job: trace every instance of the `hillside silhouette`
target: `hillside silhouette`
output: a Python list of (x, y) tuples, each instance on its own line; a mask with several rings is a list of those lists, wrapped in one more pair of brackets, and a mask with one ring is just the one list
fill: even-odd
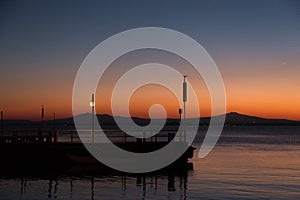
[[(235, 112), (226, 113), (225, 126), (300, 126), (300, 121), (291, 120), (283, 119), (271, 119), (253, 116), (242, 114)], [(41, 128), (41, 121), (19, 120), (4, 120), (4, 129), (36, 129)], [(115, 128), (117, 127), (114, 119), (111, 115), (104, 114), (97, 115), (98, 120), (103, 128)], [(55, 124), (55, 128), (60, 129), (75, 129), (73, 117), (61, 119), (56, 119)], [(150, 119), (143, 118), (137, 117), (131, 117), (134, 122), (140, 126), (144, 126), (150, 123)], [(166, 120), (166, 126), (178, 126), (180, 122), (179, 123), (179, 119), (170, 118)], [(54, 129), (54, 124), (53, 120), (47, 120), (49, 121), (44, 121), (43, 128), (46, 129)], [(206, 126), (210, 123), (211, 117), (204, 117), (200, 119), (199, 126)], [(90, 122), (91, 117), (91, 113), (86, 113), (75, 116), (75, 118), (80, 118)], [(128, 118), (126, 117), (116, 116), (115, 118)], [(154, 122), (159, 119), (154, 119), (153, 118)], [(213, 117), (219, 117), (223, 115), (221, 115)], [(187, 121), (188, 124), (188, 118)]]

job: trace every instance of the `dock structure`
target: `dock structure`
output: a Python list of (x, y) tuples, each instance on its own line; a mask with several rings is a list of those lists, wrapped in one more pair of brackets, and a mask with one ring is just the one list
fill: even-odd
[[(39, 129), (37, 130), (3, 130), (0, 136), (0, 144), (29, 144), (57, 143), (103, 143), (103, 138), (105, 137), (115, 143), (149, 142), (169, 142), (173, 139), (179, 142), (185, 141), (184, 135), (180, 133), (176, 137), (176, 130), (161, 131), (161, 132), (151, 137), (145, 138), (136, 138), (127, 134), (123, 131), (119, 130), (82, 130), (43, 130)], [(148, 133), (142, 132), (143, 136), (144, 136)], [(78, 133), (78, 132), (80, 132), (80, 137)]]
[[(79, 165), (100, 165), (107, 168), (107, 167), (94, 158), (85, 147), (83, 143), (90, 143), (93, 145), (99, 145), (104, 148), (108, 141), (102, 140), (105, 136), (112, 142), (119, 147), (125, 150), (138, 153), (145, 153), (155, 151), (165, 146), (172, 140), (179, 143), (177, 145), (186, 145), (187, 151), (171, 165), (176, 167), (180, 166), (184, 166), (188, 163), (188, 159), (193, 157), (194, 148), (190, 146), (184, 141), (183, 134), (176, 134), (177, 131), (162, 131), (159, 133), (147, 138), (136, 138), (125, 133), (119, 130), (104, 130), (105, 135), (97, 133), (101, 131), (94, 130), (93, 135), (91, 134), (91, 130), (80, 130), (80, 138), (77, 130), (43, 130), (3, 130), (3, 133), (0, 137), (0, 156), (1, 160), (0, 171), (5, 172), (5, 170), (13, 170), (18, 171), (26, 169), (34, 169), (39, 170), (47, 168), (56, 169), (58, 166), (59, 170), (62, 166)], [(146, 135), (148, 133), (141, 133)]]

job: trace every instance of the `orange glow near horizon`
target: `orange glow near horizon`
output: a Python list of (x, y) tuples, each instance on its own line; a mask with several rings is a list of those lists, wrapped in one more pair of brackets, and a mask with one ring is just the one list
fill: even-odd
[(261, 65), (261, 67), (255, 70), (251, 69), (251, 64), (246, 65), (241, 63), (235, 63), (235, 65), (244, 65), (247, 70), (233, 71), (227, 71), (223, 73), (223, 78), (225, 83), (227, 96), (227, 111), (229, 112), (233, 111), (246, 114), (267, 118), (275, 118), (296, 120), (300, 120), (300, 93), (298, 92), (300, 83), (298, 76), (300, 72), (300, 68), (296, 64), (288, 66), (284, 66), (274, 63), (261, 63), (257, 61), (253, 65)]
[[(296, 99), (300, 99), (300, 95), (296, 93), (292, 96), (256, 90), (251, 92), (251, 89), (235, 88), (227, 88), (227, 112), (234, 112), (268, 118), (280, 118), (296, 120), (300, 120), (300, 104)], [(41, 120), (41, 105), (45, 105), (45, 120), (53, 120), (53, 113), (56, 112), (56, 118), (66, 118), (72, 116), (72, 102), (71, 93), (69, 94), (58, 94), (53, 97), (44, 97), (43, 100), (34, 100), (34, 97), (28, 96), (27, 98), (23, 98), (21, 102), (17, 99), (13, 101), (9, 99), (2, 99), (2, 105), (6, 105), (2, 111), (4, 111), (4, 119), (16, 119)], [(147, 96), (143, 90), (139, 90), (135, 92), (130, 101), (130, 105), (129, 109), (132, 116), (143, 117), (148, 117), (150, 106), (158, 103), (164, 105), (169, 117), (174, 118), (178, 117), (178, 109), (180, 106), (177, 100), (169, 92), (156, 88), (147, 88)], [(98, 114), (108, 114), (112, 115), (110, 108), (109, 97), (100, 96), (96, 95), (96, 109)], [(201, 116), (210, 116), (210, 110), (209, 103), (202, 97), (200, 110), (201, 112)], [(150, 91), (154, 94), (164, 94), (159, 98), (151, 95)], [(90, 112), (89, 102), (87, 102), (86, 108), (86, 112)], [(99, 104), (97, 101), (102, 101), (106, 103)]]
[[(180, 104), (177, 99), (175, 95), (168, 90), (167, 88), (161, 87), (157, 85), (147, 85), (149, 86), (142, 87), (136, 90), (132, 96), (130, 100), (129, 109), (131, 116), (135, 116), (140, 117), (149, 118), (149, 117), (148, 113), (151, 106), (155, 104), (159, 104), (163, 106), (167, 115), (168, 118), (179, 118), (178, 109), (180, 108)], [(149, 93), (149, 90), (155, 91), (155, 96), (154, 93)], [(158, 115), (154, 115), (154, 117), (159, 118), (160, 116)]]
[[(300, 83), (298, 75), (299, 67), (295, 73), (291, 73), (291, 67), (279, 68), (281, 67), (274, 68), (273, 72), (265, 72), (265, 67), (260, 71), (251, 71), (249, 63), (247, 74), (243, 69), (233, 71), (229, 70), (221, 71), (224, 81), (227, 98), (227, 112), (236, 112), (260, 117), (271, 118), (278, 118), (296, 120), (300, 120), (300, 93), (298, 92)], [(52, 120), (54, 111), (56, 114), (56, 118), (66, 118), (72, 116), (72, 91), (74, 76), (58, 79), (53, 82), (51, 78), (27, 80), (22, 83), (16, 81), (9, 86), (1, 89), (0, 93), (1, 99), (0, 106), (0, 110), (4, 112), (4, 119), (16, 119), (37, 120), (41, 120), (41, 105), (45, 105), (45, 120)], [(130, 101), (129, 109), (132, 116), (143, 117), (148, 117), (151, 104), (163, 104), (167, 111), (169, 117), (178, 118), (178, 108), (183, 106), (180, 98), (179, 103), (172, 94), (166, 90), (155, 87), (145, 87), (135, 92)], [(114, 86), (110, 84), (120, 75), (122, 71), (116, 71), (112, 70), (108, 73), (117, 74), (117, 77), (107, 76), (105, 80), (98, 86), (96, 96), (96, 112), (99, 114), (107, 114), (112, 115), (110, 101), (111, 91)], [(195, 87), (197, 97), (200, 104), (200, 111), (201, 117), (211, 116), (210, 97), (208, 91), (203, 80), (199, 80), (191, 71), (188, 79)], [(83, 113), (91, 112), (88, 101), (83, 106)], [(235, 65), (232, 63), (223, 63), (226, 67)], [(235, 61), (238, 67), (242, 62)], [(170, 61), (169, 65), (173, 65), (175, 61)], [(269, 63), (270, 67), (276, 64)], [(186, 102), (193, 108), (190, 102)], [(122, 99), (120, 99), (120, 105), (122, 104)], [(120, 106), (120, 113), (122, 114), (122, 110)], [(180, 66), (180, 61), (176, 63)], [(185, 65), (181, 63), (181, 68)], [(132, 65), (129, 61), (128, 66)]]
[[(246, 86), (246, 84), (234, 85), (233, 86), (225, 82), (227, 97), (227, 112), (237, 112), (245, 114), (268, 118), (280, 118), (296, 120), (300, 120), (300, 94), (293, 92), (292, 88), (290, 90), (283, 85), (282, 88), (276, 88), (282, 92), (275, 92), (266, 86), (254, 87)], [(45, 105), (45, 120), (53, 120), (53, 113), (56, 112), (56, 117), (61, 118), (72, 117), (72, 93), (59, 92), (52, 96), (46, 93), (39, 100), (33, 92), (31, 94), (24, 96), (24, 94), (16, 94), (11, 98), (1, 98), (1, 110), (4, 111), (4, 119), (18, 119), (41, 120), (41, 105)], [(129, 109), (132, 116), (143, 117), (148, 117), (150, 106), (157, 103), (163, 104), (167, 111), (169, 117), (174, 118), (178, 117), (178, 109), (180, 106), (177, 100), (167, 91), (160, 88), (148, 87), (135, 92), (130, 101), (130, 105)], [(96, 96), (96, 110), (98, 114), (112, 114), (109, 108), (110, 106), (110, 98), (97, 93)], [(200, 108), (201, 116), (210, 116), (210, 107), (209, 96), (206, 91), (204, 94), (197, 93), (197, 96), (200, 102)], [(86, 108), (86, 112), (90, 112), (89, 102), (87, 102)], [(159, 94), (160, 98), (159, 98), (150, 94)]]

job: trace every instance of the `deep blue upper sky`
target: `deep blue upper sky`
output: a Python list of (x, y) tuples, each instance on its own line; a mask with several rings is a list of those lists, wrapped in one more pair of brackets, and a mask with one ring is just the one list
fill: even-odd
[(9, 62), (12, 56), (20, 61), (41, 60), (43, 63), (45, 59), (54, 60), (68, 60), (69, 58), (81, 60), (86, 53), (98, 43), (112, 35), (131, 28), (147, 26), (154, 26), (170, 28), (180, 31), (194, 38), (201, 44), (213, 55), (224, 57), (228, 56), (237, 58), (237, 55), (244, 56), (250, 53), (257, 57), (273, 56), (274, 54), (288, 54), (292, 51), (300, 52), (300, 43), (299, 39), (300, 31), (300, 1), (294, 1), (186, 1), (79, 1), (0, 1), (0, 40), (1, 64)]

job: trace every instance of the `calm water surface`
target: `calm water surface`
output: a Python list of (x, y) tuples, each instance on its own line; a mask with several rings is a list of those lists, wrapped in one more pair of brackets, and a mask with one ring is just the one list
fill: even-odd
[[(230, 138), (224, 142), (220, 142), (206, 158), (202, 159), (197, 158), (197, 151), (192, 161), (194, 169), (186, 172), (162, 172), (145, 175), (120, 175), (113, 174), (85, 176), (68, 176), (64, 175), (54, 176), (30, 177), (2, 177), (0, 180), (0, 199), (300, 199), (300, 146), (298, 142), (300, 137), (299, 131), (299, 127), (279, 128), (273, 127), (265, 128), (267, 127), (247, 128), (243, 129), (239, 128), (226, 128), (223, 136)], [(236, 142), (237, 134), (242, 134), (241, 138), (250, 138), (245, 140), (241, 139), (242, 142)]]

